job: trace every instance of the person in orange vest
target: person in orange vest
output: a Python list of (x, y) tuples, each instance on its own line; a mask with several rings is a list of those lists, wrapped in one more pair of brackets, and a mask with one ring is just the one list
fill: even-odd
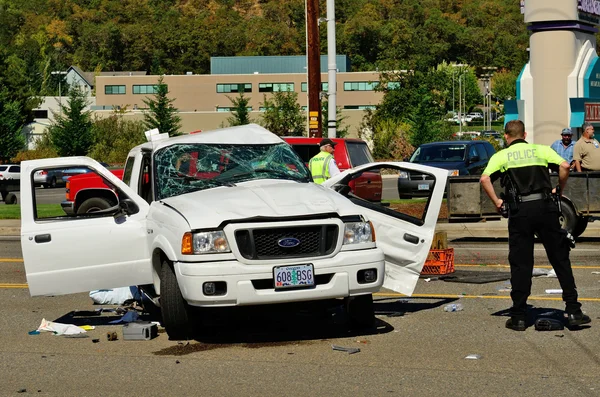
[(311, 158), (308, 165), (315, 183), (321, 184), (326, 180), (340, 173), (340, 171), (336, 164), (334, 157), (334, 152), (336, 143), (328, 138), (323, 138), (320, 143), (320, 151), (318, 154)]

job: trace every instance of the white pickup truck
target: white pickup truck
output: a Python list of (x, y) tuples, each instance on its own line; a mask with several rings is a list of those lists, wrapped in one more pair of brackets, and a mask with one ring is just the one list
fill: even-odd
[[(353, 325), (372, 326), (374, 319), (372, 294), (383, 286), (407, 295), (412, 294), (430, 247), (447, 177), (446, 170), (406, 163), (371, 163), (344, 172), (321, 185), (314, 184), (307, 167), (287, 143), (258, 125), (248, 125), (169, 138), (161, 134), (147, 134), (150, 141), (130, 150), (121, 180), (97, 162), (87, 157), (56, 158), (23, 162), (21, 178), (21, 245), (31, 296), (48, 296), (135, 285), (142, 286), (160, 307), (163, 325), (172, 340), (191, 337), (196, 321), (194, 307), (213, 307), (267, 304), (344, 298)], [(117, 204), (110, 208), (84, 214), (60, 213), (60, 204), (43, 204), (45, 189), (35, 189), (34, 175), (37, 170), (73, 167), (86, 167), (100, 177)], [(364, 172), (385, 172), (382, 170), (422, 172), (435, 179), (431, 196), (423, 200), (423, 212), (417, 216), (393, 209), (394, 205), (368, 202), (352, 195), (348, 184)]]

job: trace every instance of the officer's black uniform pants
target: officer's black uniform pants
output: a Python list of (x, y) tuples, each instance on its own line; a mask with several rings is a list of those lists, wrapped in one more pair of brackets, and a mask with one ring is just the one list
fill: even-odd
[(569, 246), (564, 236), (561, 232), (557, 207), (551, 200), (539, 200), (521, 203), (517, 212), (510, 215), (508, 223), (509, 237), (509, 260), (511, 271), (511, 296), (513, 303), (510, 313), (513, 317), (525, 318), (527, 299), (531, 292), (533, 267), (534, 263), (534, 232), (538, 235), (543, 244), (550, 262), (556, 273), (563, 292), (562, 297), (566, 304), (566, 313), (577, 313), (581, 306), (577, 300), (578, 296), (569, 258)]

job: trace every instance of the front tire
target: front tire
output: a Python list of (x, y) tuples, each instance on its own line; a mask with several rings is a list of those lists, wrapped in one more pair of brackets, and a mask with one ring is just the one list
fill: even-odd
[(172, 264), (168, 260), (163, 260), (161, 274), (161, 289), (160, 302), (163, 324), (171, 340), (185, 340), (190, 338), (192, 330), (189, 313), (189, 308), (182, 296)]
[(13, 193), (11, 192), (7, 194), (5, 200), (5, 204), (12, 205), (17, 204), (17, 196)]
[(372, 293), (353, 297), (346, 298), (346, 310), (348, 314), (350, 326), (353, 328), (362, 329), (373, 327), (375, 322), (373, 299)]

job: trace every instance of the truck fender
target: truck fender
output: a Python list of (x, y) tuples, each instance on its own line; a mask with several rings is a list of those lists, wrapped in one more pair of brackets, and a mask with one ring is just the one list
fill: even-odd
[(82, 189), (76, 193), (74, 201), (74, 209), (76, 213), (80, 205), (88, 199), (94, 197), (102, 198), (106, 199), (110, 201), (116, 205), (119, 201), (117, 195), (113, 190), (106, 188), (90, 188), (86, 189)]
[(177, 257), (175, 251), (172, 246), (166, 238), (162, 235), (157, 235), (153, 241), (151, 245), (152, 249), (152, 261), (153, 271), (154, 287), (157, 294), (160, 295), (160, 280), (161, 268), (164, 258), (171, 262), (175, 262)]

